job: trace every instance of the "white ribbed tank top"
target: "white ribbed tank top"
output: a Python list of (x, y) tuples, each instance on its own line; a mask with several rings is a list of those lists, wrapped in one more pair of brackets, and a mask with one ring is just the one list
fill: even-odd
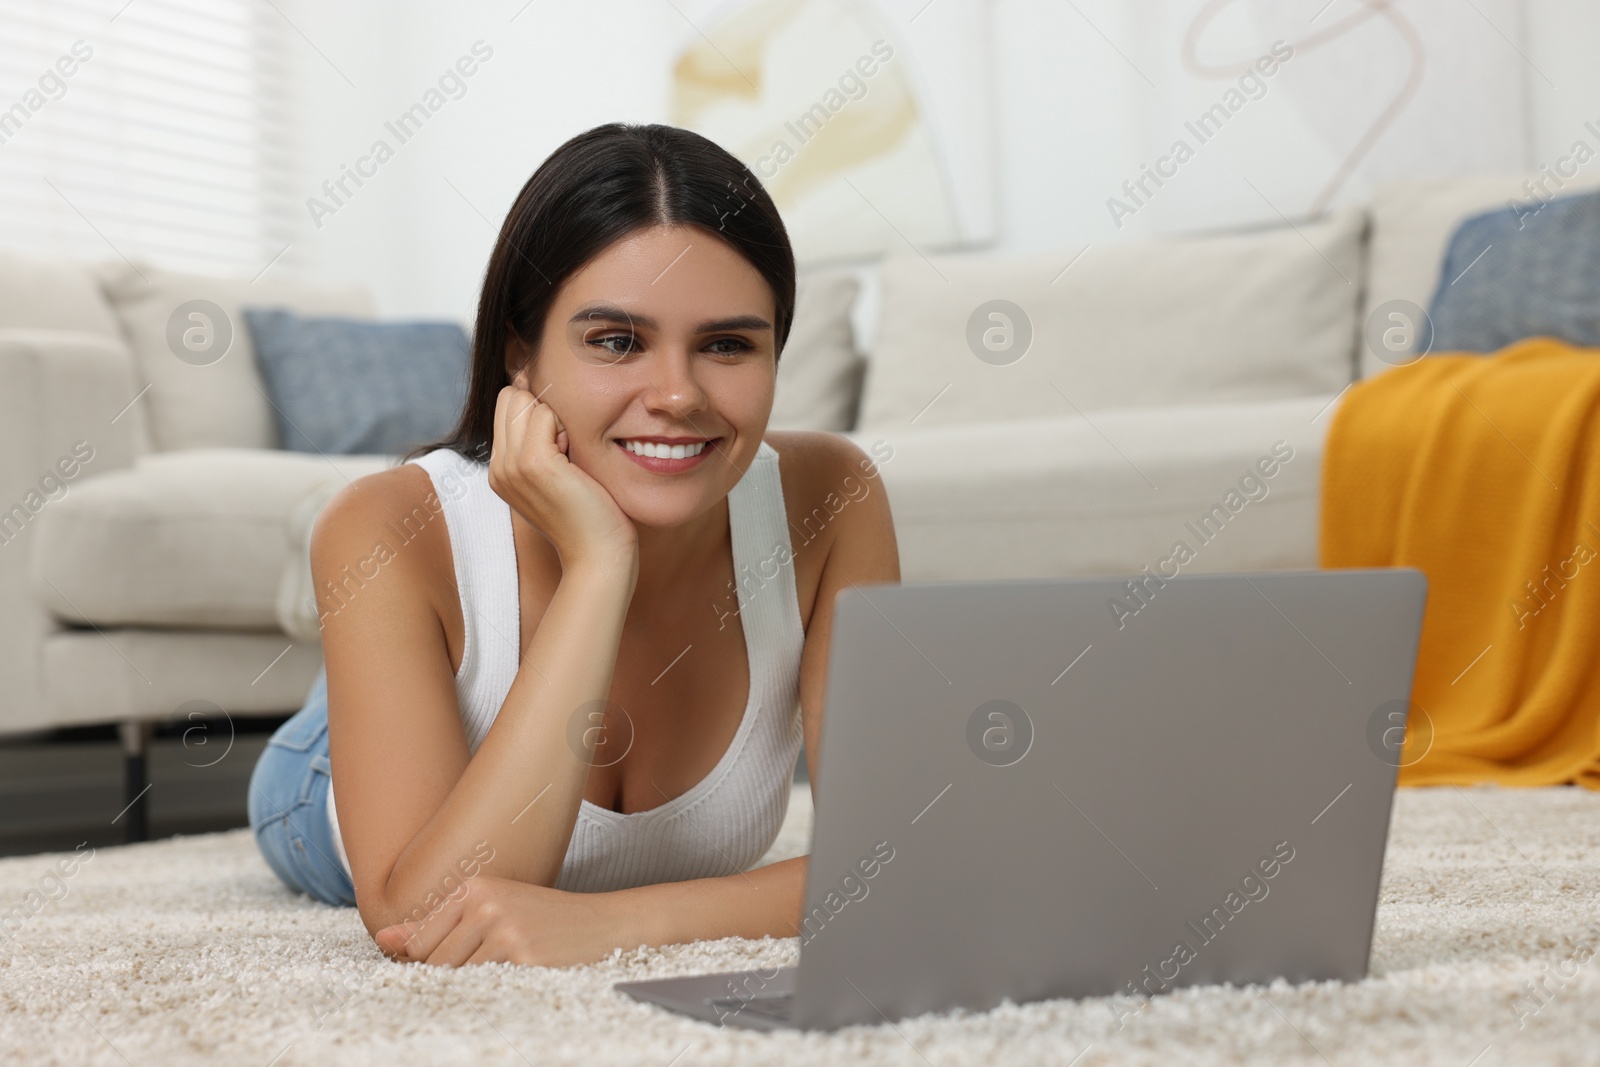
[[(777, 451), (763, 441), (753, 463), (729, 494), (729, 516), (739, 618), (746, 639), (750, 689), (741, 724), (727, 750), (709, 774), (686, 792), (659, 806), (633, 813), (618, 813), (583, 800), (555, 888), (591, 892), (730, 874), (751, 868), (770, 848), (787, 813), (792, 777), (803, 735), (799, 703), (799, 669), (805, 636), (801, 619)], [(454, 681), (470, 751), (476, 752), (504, 702), (519, 667), (520, 602), (510, 506), (489, 487), (487, 463), (473, 461), (450, 449), (437, 449), (413, 460), (430, 474), (447, 523), (464, 623), (463, 657)], [(339, 860), (349, 874), (330, 778), (327, 812)]]

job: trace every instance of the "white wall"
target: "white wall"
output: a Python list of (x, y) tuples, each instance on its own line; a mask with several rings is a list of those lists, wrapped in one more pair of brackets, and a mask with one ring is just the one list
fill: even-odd
[(1600, 5), (1591, 0), (1529, 0), (1525, 12), (1526, 51), (1532, 64), (1527, 71), (1531, 102), (1532, 150), (1531, 169), (1553, 164), (1571, 149), (1575, 140), (1584, 139), (1592, 149), (1600, 149), (1600, 137), (1584, 128), (1587, 121), (1600, 127), (1600, 63), (1595, 59), (1600, 42)]
[[(690, 27), (665, 0), (595, 0), (580, 5), (548, 0), (385, 4), (369, 0), (322, 6), (304, 0), (284, 8), (325, 59), (297, 34), (290, 38), (300, 97), (304, 198), (356, 157), (480, 38), (495, 52), (452, 100), (319, 230), (309, 225), (282, 269), (320, 279), (359, 279), (372, 287), (386, 316), (445, 316), (469, 322), (494, 232), (517, 190), (542, 159), (568, 136), (604, 121), (665, 121), (669, 63)], [(1343, 99), (1381, 101), (1404, 65), (1369, 45), (1325, 49), (1282, 71), (1266, 97), (1239, 114), (1226, 147), (1200, 160), (1121, 232), (1110, 223), (1105, 200), (1165, 143), (1176, 121), (1225, 87), (1185, 82), (1176, 59), (1175, 36), (1200, 5), (1196, 0), (1153, 0), (1136, 6), (1111, 0), (937, 0), (918, 18), (937, 19), (941, 4), (990, 1), (993, 10), (998, 144), (998, 249), (1079, 248), (1085, 244), (1271, 219), (1306, 211), (1335, 156), (1303, 131), (1321, 122), (1331, 144), (1352, 136), (1359, 115), (1317, 114)], [(1583, 119), (1600, 119), (1600, 8), (1582, 0), (1478, 0), (1497, 22), (1490, 26), (1471, 6), (1435, 0), (1407, 0), (1399, 8), (1430, 36), (1433, 85), (1466, 51), (1520, 82), (1475, 100), (1463, 89), (1454, 114), (1447, 98), (1410, 128), (1400, 126), (1341, 191), (1339, 200), (1362, 199), (1372, 181), (1402, 174), (1524, 169), (1556, 158), (1584, 133)], [(1261, 0), (1241, 0), (1240, 9), (1218, 20), (1215, 40), (1244, 43), (1284, 26)], [(1336, 21), (1356, 0), (1336, 0), (1317, 25)], [(1243, 173), (1272, 199), (1271, 210), (1238, 179)], [(1298, 17), (1308, 20), (1325, 0), (1306, 0)], [(882, 0), (915, 11), (926, 0)]]
[[(599, 0), (575, 6), (535, 0), (522, 11), (524, 1), (448, 5), (353, 0), (337, 5), (299, 3), (289, 10), (306, 39), (293, 52), (299, 74), (304, 198), (320, 194), (321, 183), (355, 162), (381, 137), (395, 147), (395, 155), (333, 215), (314, 228), (308, 215), (295, 266), (311, 278), (359, 280), (372, 286), (386, 316), (445, 316), (468, 322), (496, 229), (517, 191), (544, 157), (572, 134), (606, 121), (657, 121), (671, 52), (660, 45), (683, 25), (668, 4)], [(479, 40), (493, 53), (466, 82), (466, 95), (450, 100), (404, 145), (384, 128), (414, 103)]]

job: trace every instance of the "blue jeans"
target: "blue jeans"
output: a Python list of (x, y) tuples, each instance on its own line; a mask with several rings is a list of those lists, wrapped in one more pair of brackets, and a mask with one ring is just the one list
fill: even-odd
[(288, 887), (329, 904), (349, 906), (355, 905), (354, 887), (338, 859), (326, 811), (331, 771), (328, 753), (327, 690), (325, 670), (319, 673), (302, 709), (276, 730), (253, 769), (248, 796), (248, 821), (267, 864)]

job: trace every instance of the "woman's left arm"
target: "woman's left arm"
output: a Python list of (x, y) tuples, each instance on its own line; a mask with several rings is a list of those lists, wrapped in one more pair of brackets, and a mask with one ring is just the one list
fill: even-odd
[[(442, 902), (434, 916), (380, 930), (375, 936), (380, 947), (395, 958), (448, 965), (497, 961), (554, 966), (591, 962), (621, 949), (730, 937), (797, 936), (808, 858), (798, 857), (726, 876), (652, 885), (604, 893), (573, 893), (486, 875), (466, 880), (459, 894)], [(821, 530), (807, 526), (811, 539), (793, 550), (797, 580), (817, 574), (814, 597), (801, 597), (806, 636), (800, 671), (800, 698), (809, 778), (814, 797), (820, 777), (818, 758), (835, 598), (840, 591), (857, 584), (899, 581), (899, 561), (891, 511), (876, 464), (893, 456), (891, 451), (872, 458), (844, 437), (818, 433), (787, 433), (778, 449), (789, 467), (785, 495), (800, 502), (794, 514), (830, 516)], [(482, 926), (481, 947), (467, 959), (445, 959), (434, 950), (460, 922)]]

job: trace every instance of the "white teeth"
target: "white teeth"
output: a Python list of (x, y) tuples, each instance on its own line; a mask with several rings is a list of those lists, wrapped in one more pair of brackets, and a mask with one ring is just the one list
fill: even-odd
[(660, 458), (681, 459), (700, 455), (707, 442), (697, 442), (690, 444), (680, 444), (670, 445), (644, 441), (624, 440), (621, 444), (629, 451), (648, 458)]

